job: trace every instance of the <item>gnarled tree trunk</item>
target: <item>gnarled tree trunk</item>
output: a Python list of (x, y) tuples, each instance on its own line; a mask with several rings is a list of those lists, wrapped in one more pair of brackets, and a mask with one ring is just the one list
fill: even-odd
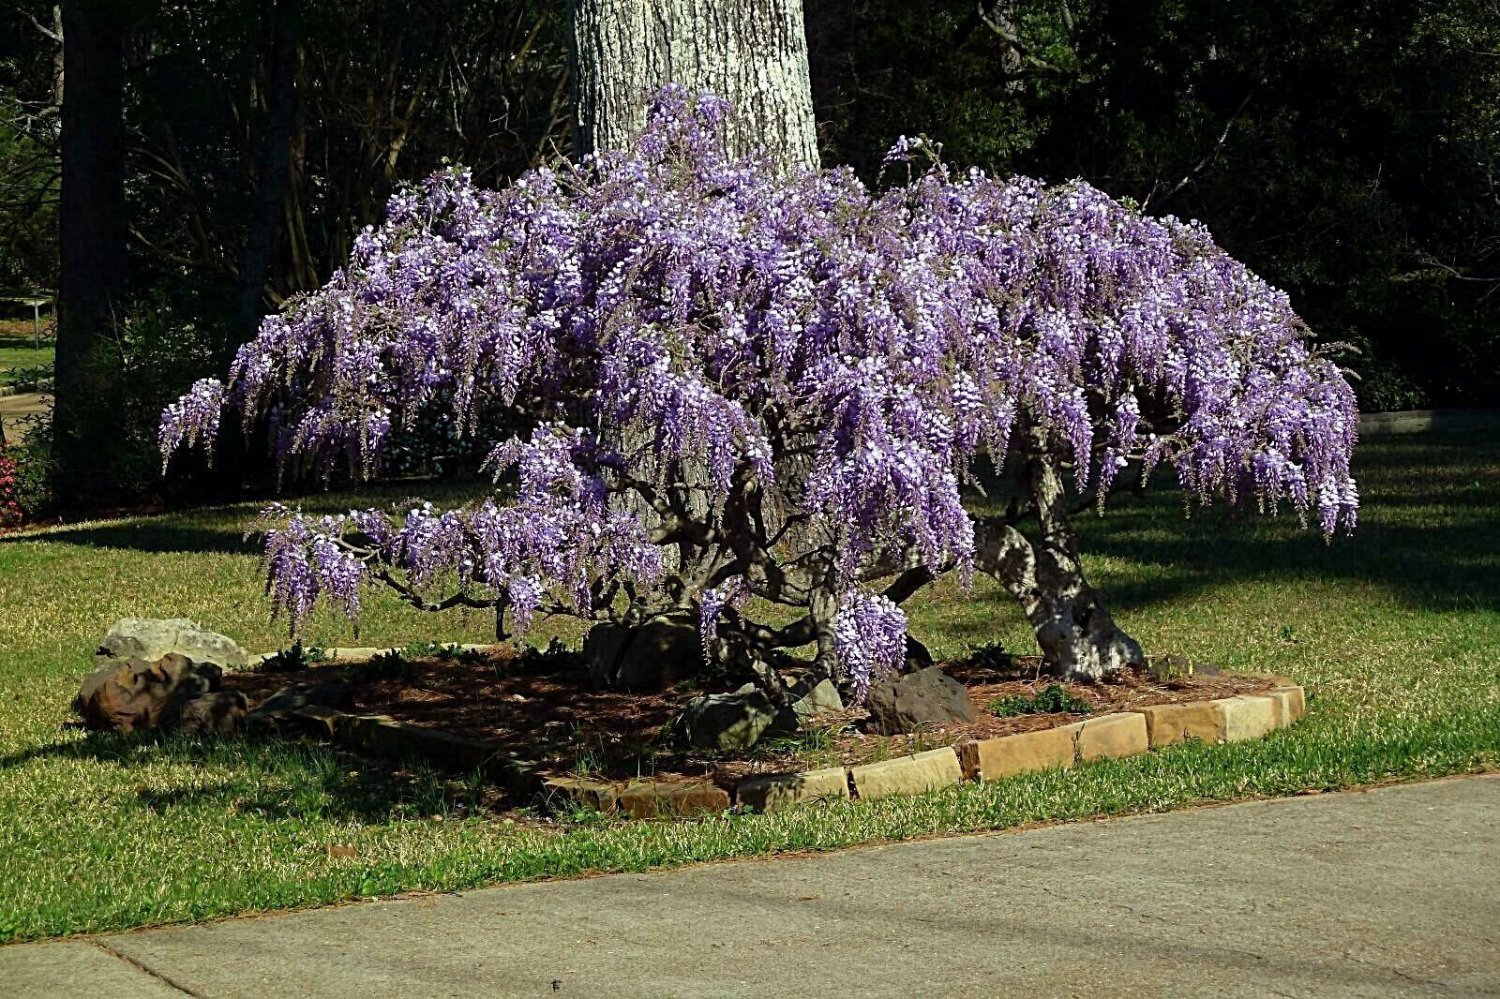
[(761, 145), (785, 165), (816, 166), (818, 161), (801, 0), (574, 0), (575, 88), (579, 153), (626, 146), (644, 128), (647, 94), (665, 83), (679, 83), (694, 91), (708, 89), (732, 102), (736, 113), (728, 128), (729, 152), (739, 155)]
[(1092, 681), (1144, 659), (1139, 643), (1115, 624), (1096, 590), (1085, 579), (1070, 518), (1057, 449), (1041, 430), (1031, 426), (1018, 433), (1022, 459), (1022, 483), (1034, 507), (1041, 534), (1035, 542), (1010, 525), (998, 520), (981, 521), (976, 532), (976, 565), (1003, 585), (1019, 601), (1050, 667), (1066, 679)]

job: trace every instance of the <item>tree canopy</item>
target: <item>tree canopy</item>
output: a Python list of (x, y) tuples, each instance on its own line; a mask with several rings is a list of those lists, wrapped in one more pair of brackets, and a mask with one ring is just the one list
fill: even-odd
[[(766, 159), (722, 154), (726, 102), (671, 86), (656, 96), (646, 131), (632, 149), (589, 156), (580, 165), (532, 170), (503, 190), (482, 189), (453, 169), (392, 197), (384, 223), (359, 234), (350, 260), (327, 285), (269, 319), (236, 359), (227, 385), (207, 378), (162, 416), (163, 453), (216, 438), (226, 405), (248, 425), (269, 414), (282, 460), (374, 472), (392, 428), (428, 419), (492, 435), (496, 494), (464, 509), (367, 510), (324, 519), (291, 515), (268, 535), (271, 596), (295, 623), (324, 597), (357, 614), (364, 581), (393, 585), (419, 607), (491, 606), (524, 628), (538, 611), (630, 620), (697, 608), (707, 638), (724, 638), (718, 617), (732, 611), (730, 638), (773, 666), (785, 649), (817, 641), (819, 665), (859, 690), (897, 664), (905, 646), (900, 600), (940, 573), (983, 571), (1021, 589), (1033, 547), (1008, 518), (972, 518), (962, 502), (980, 456), (1002, 469), (1018, 449), (1103, 499), (1124, 468), (1141, 477), (1167, 462), (1192, 497), (1290, 506), (1329, 533), (1354, 523), (1358, 497), (1348, 469), (1358, 423), (1352, 390), (1281, 294), (1219, 249), (1201, 225), (1144, 216), (1082, 182), (1055, 186), (912, 162), (932, 151), (924, 140), (901, 140), (886, 159), (901, 181), (872, 190), (847, 169), (779, 171)], [(801, 610), (799, 622), (780, 629), (748, 620), (747, 596)]]

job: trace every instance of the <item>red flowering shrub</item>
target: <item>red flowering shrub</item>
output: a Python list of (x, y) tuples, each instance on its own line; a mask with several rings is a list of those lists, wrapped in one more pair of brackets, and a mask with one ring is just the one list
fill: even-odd
[(19, 500), (16, 461), (0, 449), (0, 529), (18, 526), (26, 519)]

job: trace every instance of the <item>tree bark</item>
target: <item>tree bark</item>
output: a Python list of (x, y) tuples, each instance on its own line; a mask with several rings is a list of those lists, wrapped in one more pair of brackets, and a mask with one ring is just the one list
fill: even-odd
[(65, 94), (61, 134), (62, 175), (59, 218), (60, 253), (54, 430), (57, 499), (64, 506), (81, 507), (105, 499), (112, 483), (109, 456), (118, 427), (119, 395), (113, 381), (120, 365), (112, 350), (124, 302), (127, 233), (124, 202), (125, 136), (123, 117), (125, 14), (114, 0), (79, 0), (63, 5)]
[(1097, 591), (1086, 581), (1078, 554), (1078, 544), (1067, 507), (1064, 484), (1055, 449), (1042, 431), (1030, 426), (1017, 433), (1023, 458), (1021, 480), (1035, 507), (1041, 538), (1033, 541), (1003, 521), (981, 521), (976, 532), (976, 566), (1002, 584), (1021, 604), (1049, 667), (1067, 680), (1094, 681), (1144, 659), (1139, 643), (1115, 624)]
[(728, 151), (736, 156), (762, 146), (782, 165), (816, 167), (818, 160), (801, 0), (573, 0), (578, 156), (595, 150), (625, 148), (644, 127), (647, 94), (664, 83), (679, 83), (694, 91), (708, 89), (732, 102), (736, 111), (728, 125)]
[(252, 339), (266, 310), (266, 284), (275, 251), (288, 188), (292, 136), (297, 110), (296, 76), (298, 0), (263, 0), (262, 8), (266, 24), (267, 47), (265, 84), (266, 108), (257, 143), (257, 191), (255, 211), (249, 225), (239, 271), (239, 297), (237, 315), (226, 346), (226, 367), (240, 345)]

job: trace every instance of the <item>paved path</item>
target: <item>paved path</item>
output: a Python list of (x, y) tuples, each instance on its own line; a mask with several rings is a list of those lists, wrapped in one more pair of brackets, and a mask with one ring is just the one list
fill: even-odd
[(766, 861), (707, 865), (680, 871), (517, 886), (47, 944), (0, 948), (0, 994), (22, 996), (352, 996), (817, 996), (1180, 995), (1500, 995), (1500, 777), (1484, 777)]
[(49, 394), (32, 393), (25, 393), (0, 397), (0, 421), (8, 440), (17, 440), (24, 429), (25, 418), (50, 411), (53, 397)]

